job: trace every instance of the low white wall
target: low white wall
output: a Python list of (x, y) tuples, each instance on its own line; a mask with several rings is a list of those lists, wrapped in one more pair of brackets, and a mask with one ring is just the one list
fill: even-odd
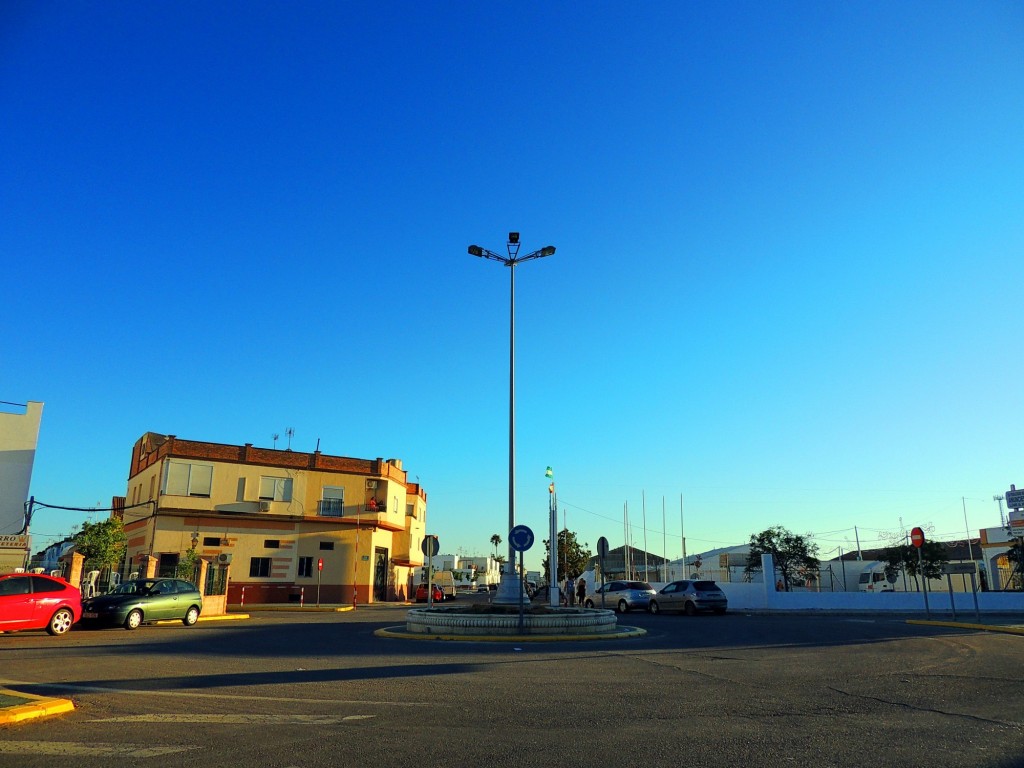
[[(780, 611), (825, 611), (925, 613), (924, 592), (888, 592), (884, 593), (807, 591), (777, 592), (771, 580), (766, 583), (718, 583), (729, 599), (729, 610)], [(978, 610), (983, 613), (1024, 613), (1024, 592), (990, 592), (977, 592)], [(974, 594), (955, 591), (951, 596), (947, 590), (928, 592), (929, 609), (933, 612), (949, 614), (955, 609), (958, 615), (974, 614), (975, 609)], [(765, 574), (774, 572), (774, 564), (770, 555), (766, 555), (761, 559)]]
[[(922, 592), (888, 592), (882, 593), (813, 591), (801, 589), (791, 592), (776, 592), (774, 581), (749, 583), (745, 582), (717, 582), (728, 597), (730, 611), (824, 611), (874, 613), (884, 612), (925, 614), (924, 596)], [(977, 592), (978, 608), (981, 613), (1024, 613), (1024, 592)], [(928, 592), (930, 612), (949, 615), (953, 611), (948, 590)], [(953, 592), (957, 617), (971, 618), (975, 612), (973, 593)], [(765, 555), (762, 561), (766, 573), (775, 572), (771, 556)], [(660, 590), (667, 582), (650, 582), (653, 589)], [(592, 592), (592, 585), (588, 584), (588, 594)]]

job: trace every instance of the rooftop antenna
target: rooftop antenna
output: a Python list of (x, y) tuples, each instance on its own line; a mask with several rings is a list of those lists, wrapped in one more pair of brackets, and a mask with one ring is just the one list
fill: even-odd
[(287, 450), (290, 451), (291, 449), (291, 440), (294, 434), (294, 428), (288, 427), (285, 431), (288, 441)]
[(273, 444), (274, 449), (276, 450), (276, 442), (277, 442), (279, 438), (279, 434), (275, 432), (272, 436)]

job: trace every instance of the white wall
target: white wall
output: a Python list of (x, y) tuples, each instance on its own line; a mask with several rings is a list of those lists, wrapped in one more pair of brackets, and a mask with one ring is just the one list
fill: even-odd
[[(729, 611), (825, 611), (925, 613), (924, 592), (867, 593), (814, 591), (776, 592), (773, 580), (759, 584), (735, 583), (718, 583), (729, 599)], [(948, 590), (929, 592), (928, 599), (931, 612), (948, 616), (955, 607), (959, 619), (969, 620), (974, 617), (974, 594), (954, 591), (952, 607)], [(1024, 592), (990, 592), (977, 592), (978, 610), (983, 613), (1024, 613)], [(761, 559), (765, 573), (774, 572), (774, 564), (770, 555), (766, 555)]]
[(0, 412), (0, 534), (18, 533), (22, 529), (24, 521), (24, 505), (29, 496), (29, 489), (41, 418), (43, 403), (29, 401), (23, 413)]

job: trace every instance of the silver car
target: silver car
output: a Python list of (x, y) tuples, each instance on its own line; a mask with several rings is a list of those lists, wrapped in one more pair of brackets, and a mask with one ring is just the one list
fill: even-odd
[(702, 610), (724, 615), (727, 609), (727, 597), (714, 581), (704, 580), (680, 580), (669, 583), (651, 598), (648, 605), (649, 613), (656, 614), (663, 611), (683, 611), (688, 615), (694, 615)]
[(647, 582), (639, 581), (615, 580), (605, 584), (586, 598), (585, 607), (589, 608), (602, 607), (602, 595), (604, 596), (604, 608), (613, 608), (619, 612), (624, 613), (633, 608), (647, 609), (650, 599), (655, 595), (655, 591)]

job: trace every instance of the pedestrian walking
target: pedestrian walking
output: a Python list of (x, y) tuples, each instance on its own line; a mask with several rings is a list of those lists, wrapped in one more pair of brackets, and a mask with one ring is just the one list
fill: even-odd
[(567, 605), (570, 606), (574, 605), (575, 595), (575, 579), (569, 577), (566, 584), (566, 593)]

